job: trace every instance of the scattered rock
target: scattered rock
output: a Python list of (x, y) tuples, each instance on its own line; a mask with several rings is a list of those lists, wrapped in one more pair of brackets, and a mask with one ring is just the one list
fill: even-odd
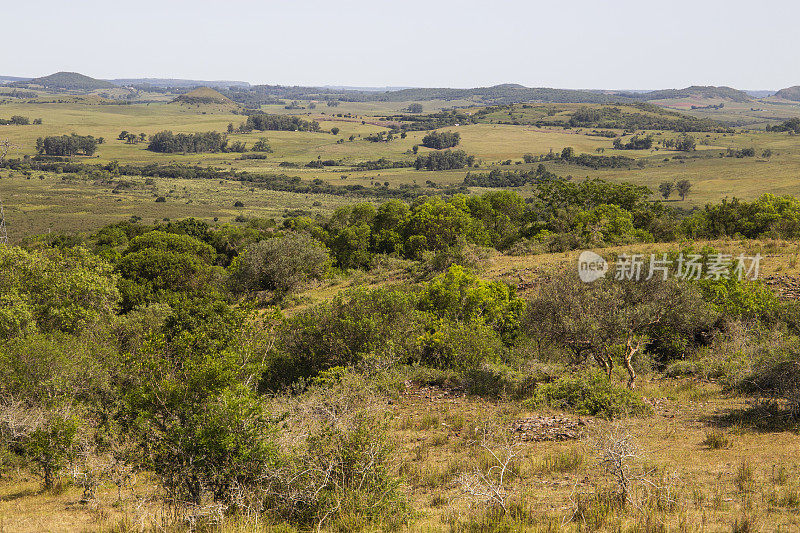
[(520, 440), (537, 442), (544, 441), (562, 441), (579, 439), (584, 433), (585, 428), (590, 422), (589, 420), (579, 419), (573, 419), (563, 416), (555, 415), (553, 416), (536, 416), (520, 419), (512, 423), (511, 428), (513, 432), (520, 434)]
[(800, 281), (797, 277), (786, 275), (773, 275), (764, 278), (764, 283), (774, 290), (779, 298), (790, 300), (800, 299)]

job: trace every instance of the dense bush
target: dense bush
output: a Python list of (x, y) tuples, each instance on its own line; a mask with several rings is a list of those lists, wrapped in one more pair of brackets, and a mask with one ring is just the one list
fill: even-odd
[(718, 204), (707, 204), (703, 210), (685, 219), (682, 223), (682, 229), (685, 234), (693, 238), (716, 238), (724, 236), (739, 236), (753, 239), (763, 237), (771, 237), (794, 238), (800, 235), (800, 201), (792, 196), (777, 196), (765, 193), (752, 203), (734, 198), (733, 200), (724, 199)]
[(422, 138), (422, 145), (426, 147), (439, 150), (454, 147), (458, 145), (460, 141), (460, 134), (456, 132), (441, 132), (433, 131)]
[(250, 366), (244, 352), (236, 352), (233, 338), (245, 328), (241, 318), (232, 322), (224, 316), (228, 313), (226, 306), (205, 307), (205, 315), (198, 314), (196, 304), (193, 312), (177, 313), (167, 320), (161, 333), (154, 331), (140, 349), (126, 359), (120, 420), (125, 431), (139, 445), (137, 459), (141, 465), (153, 470), (172, 500), (199, 504), (209, 497), (216, 501), (232, 503), (238, 494), (233, 488), (251, 486), (260, 482), (266, 469), (280, 459), (270, 439), (271, 425), (259, 398), (244, 383), (259, 373), (258, 366)]
[(284, 237), (279, 237), (260, 241), (249, 246), (242, 255), (236, 258), (231, 266), (231, 275), (230, 282), (234, 291), (239, 293), (266, 290), (274, 291), (280, 296), (287, 294), (311, 279), (321, 279), (330, 268), (331, 262), (328, 252), (324, 245), (305, 234), (291, 234)]
[(785, 346), (767, 353), (753, 363), (752, 370), (735, 385), (740, 391), (776, 402), (779, 410), (783, 408), (794, 421), (800, 419), (800, 357), (797, 342), (793, 344), (789, 343)]
[(593, 415), (611, 419), (616, 417), (646, 414), (651, 412), (651, 408), (638, 396), (630, 390), (619, 386), (598, 371), (584, 374), (572, 375), (565, 375), (550, 383), (539, 384), (536, 388), (533, 396), (528, 402), (529, 406), (540, 408), (546, 406), (568, 410), (580, 415)]
[(217, 132), (210, 132), (186, 134), (182, 133), (174, 134), (170, 131), (163, 131), (155, 134), (151, 137), (147, 149), (154, 152), (165, 153), (173, 153), (186, 152), (190, 153), (211, 152), (217, 152), (222, 151), (226, 148), (227, 142), (225, 135)]
[(211, 246), (191, 236), (169, 233), (162, 231), (152, 231), (132, 239), (122, 254), (116, 268), (121, 278), (119, 284), (124, 309), (129, 310), (139, 305), (143, 305), (165, 299), (176, 293), (191, 293), (200, 294), (213, 289), (221, 274), (220, 269), (214, 266), (216, 252)]
[(300, 378), (308, 378), (332, 367), (358, 364), (368, 356), (396, 362), (412, 357), (416, 339), (422, 334), (428, 319), (416, 310), (416, 297), (408, 291), (396, 289), (349, 290), (339, 294), (329, 301), (297, 314), (280, 326), (276, 348), (262, 381), (261, 388), (274, 390), (290, 384)]
[(467, 322), (453, 322), (443, 321), (435, 326), (419, 338), (419, 361), (424, 364), (436, 368), (454, 370), (458, 372), (469, 372), (477, 370), (483, 362), (498, 359), (503, 346), (501, 341), (495, 331), (480, 320), (474, 320)]
[(119, 299), (115, 276), (110, 265), (81, 246), (69, 249), (46, 249), (39, 251), (27, 251), (14, 247), (0, 246), (0, 338), (9, 338), (38, 332), (62, 331), (76, 333), (98, 323), (108, 323), (115, 312)]
[(307, 121), (296, 117), (285, 115), (258, 114), (248, 116), (246, 122), (239, 128), (244, 131), (256, 130), (263, 131), (273, 130), (280, 131), (310, 131), (315, 132), (320, 130), (320, 124), (316, 121)]
[(627, 142), (623, 142), (621, 138), (614, 138), (613, 145), (615, 149), (636, 150), (649, 150), (653, 145), (653, 139), (652, 135), (641, 137), (638, 135), (633, 135)]
[(37, 153), (52, 156), (72, 156), (80, 153), (87, 156), (91, 156), (95, 153), (97, 145), (97, 140), (91, 136), (80, 136), (76, 134), (71, 135), (51, 136), (37, 139), (36, 144)]
[(460, 266), (455, 265), (425, 285), (420, 295), (419, 306), (421, 310), (428, 311), (442, 318), (459, 323), (472, 323), (479, 322), (493, 328), (507, 342), (512, 342), (518, 333), (521, 317), (524, 310), (524, 302), (515, 296), (514, 289), (505, 283), (494, 281), (485, 281), (470, 273)]
[(470, 166), (474, 163), (474, 156), (469, 156), (464, 152), (460, 150), (450, 151), (452, 150), (447, 150), (440, 152), (434, 152), (417, 158), (414, 165), (417, 170), (425, 170), (436, 171), (458, 169)]

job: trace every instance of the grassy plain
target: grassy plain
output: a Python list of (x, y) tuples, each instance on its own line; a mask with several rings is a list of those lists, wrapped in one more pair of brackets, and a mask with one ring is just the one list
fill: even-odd
[[(149, 135), (166, 129), (179, 132), (225, 131), (230, 123), (237, 127), (246, 117), (210, 106), (159, 102), (124, 105), (98, 104), (98, 97), (57, 97), (65, 103), (32, 103), (5, 100), (0, 103), (0, 119), (18, 115), (44, 119), (41, 126), (0, 126), (0, 137), (16, 144), (7, 157), (33, 156), (37, 137), (74, 133), (105, 138), (95, 156), (74, 158), (86, 163), (177, 163), (298, 176), (308, 180), (318, 178), (335, 185), (358, 184), (370, 187), (387, 184), (393, 188), (406, 184), (460, 185), (468, 169), (439, 172), (417, 171), (410, 167), (373, 171), (355, 171), (353, 164), (383, 158), (393, 161), (414, 161), (413, 146), (420, 143), (425, 132), (409, 132), (407, 138), (375, 143), (365, 140), (366, 135), (390, 129), (385, 115), (400, 112), (408, 103), (342, 103), (335, 108), (320, 101), (313, 110), (306, 101), (302, 110), (287, 110), (278, 105), (263, 106), (264, 112), (296, 115), (320, 121), (323, 132), (258, 132), (230, 135), (230, 141), (242, 140), (249, 146), (265, 136), (273, 150), (265, 159), (242, 159), (237, 153), (161, 154), (146, 151), (146, 143), (129, 144), (116, 138), (122, 130)], [(517, 118), (527, 120), (573, 112), (580, 104), (533, 104), (527, 107), (515, 106), (511, 118), (506, 111), (485, 115), (480, 123), (443, 128), (462, 134), (460, 148), (477, 157), (480, 173), (496, 168), (504, 170), (528, 170), (538, 165), (522, 164), (523, 155), (559, 152), (569, 145), (578, 153), (629, 156), (640, 162), (631, 168), (596, 170), (572, 164), (546, 163), (549, 170), (575, 179), (596, 178), (644, 184), (655, 192), (660, 182), (688, 179), (693, 187), (685, 201), (668, 200), (676, 205), (690, 207), (733, 197), (752, 199), (764, 193), (800, 195), (800, 138), (786, 134), (743, 129), (734, 134), (696, 134), (697, 151), (687, 154), (664, 149), (638, 150), (614, 150), (611, 139), (589, 135), (589, 130), (495, 123)], [(156, 187), (135, 187), (112, 196), (106, 186), (80, 179), (62, 180), (62, 176), (32, 176), (31, 180), (1, 172), (0, 197), (4, 200), (12, 238), (17, 239), (36, 231), (88, 229), (134, 214), (145, 219), (190, 216), (231, 221), (237, 216), (275, 216), (287, 209), (303, 208), (326, 212), (353, 198), (328, 198), (244, 189), (238, 184), (157, 180)], [(764, 112), (749, 110), (754, 104), (727, 103), (722, 110), (696, 110), (687, 112), (713, 118), (751, 120), (757, 112), (771, 119), (800, 115), (800, 106), (763, 102)], [(757, 157), (722, 157), (728, 149), (754, 148)], [(425, 112), (449, 106), (465, 106), (471, 102), (425, 102)], [(303, 166), (315, 160), (337, 160), (338, 165), (316, 169)], [(673, 132), (652, 131), (657, 142), (678, 135)], [(235, 200), (245, 201), (246, 209), (240, 212), (231, 207)], [(166, 204), (154, 205), (154, 197), (168, 194)], [(285, 162), (301, 166), (293, 169), (280, 165)], [(338, 135), (329, 133), (332, 127), (340, 128)], [(769, 157), (761, 157), (766, 149), (772, 152)], [(139, 185), (143, 180), (124, 178)], [(524, 186), (519, 192), (530, 194)]]
[[(315, 109), (287, 110), (277, 105), (264, 106), (265, 112), (294, 114), (319, 121), (324, 132), (260, 132), (230, 135), (231, 140), (241, 140), (249, 146), (265, 136), (274, 151), (264, 159), (241, 159), (239, 153), (159, 154), (146, 151), (146, 143), (129, 144), (116, 138), (122, 130), (149, 135), (167, 129), (178, 132), (225, 131), (229, 123), (238, 126), (246, 117), (213, 107), (166, 103), (136, 103), (128, 105), (98, 105), (96, 98), (65, 97), (68, 103), (21, 103), (13, 101), (0, 104), (0, 118), (21, 115), (44, 120), (40, 126), (0, 126), (0, 138), (7, 138), (18, 147), (8, 153), (9, 158), (35, 154), (36, 137), (74, 133), (105, 138), (95, 156), (75, 158), (88, 163), (183, 163), (321, 179), (335, 185), (358, 184), (367, 186), (435, 183), (439, 185), (461, 184), (467, 171), (426, 172), (406, 168), (372, 171), (354, 171), (352, 165), (371, 160), (413, 161), (412, 147), (420, 143), (425, 132), (409, 132), (407, 138), (375, 143), (364, 139), (367, 135), (389, 129), (384, 115), (400, 112), (405, 103), (344, 103), (332, 108), (319, 101)], [(745, 129), (734, 134), (696, 134), (698, 150), (689, 154), (666, 150), (614, 150), (610, 139), (588, 135), (588, 130), (491, 123), (509, 118), (505, 112), (484, 116), (481, 123), (443, 128), (462, 134), (460, 148), (477, 157), (480, 167), (477, 171), (529, 169), (536, 165), (521, 165), (523, 154), (543, 154), (570, 146), (578, 153), (628, 156), (642, 162), (630, 169), (595, 170), (571, 164), (546, 163), (549, 170), (578, 179), (595, 178), (644, 184), (656, 192), (659, 182), (689, 179), (693, 189), (685, 201), (676, 205), (698, 206), (727, 197), (754, 198), (765, 193), (800, 195), (800, 141), (796, 136)], [(192, 216), (229, 221), (239, 214), (250, 216), (277, 215), (285, 209), (306, 208), (326, 212), (346, 200), (243, 190), (240, 185), (158, 181), (156, 189), (136, 189), (112, 197), (97, 184), (48, 176), (25, 183), (18, 176), (9, 179), (7, 171), (0, 180), (0, 196), (4, 199), (12, 235), (16, 238), (38, 231), (95, 227), (132, 214), (149, 218)], [(533, 118), (574, 111), (578, 104), (516, 106), (511, 118)], [(751, 120), (757, 112), (741, 104), (729, 103), (721, 110), (689, 112), (714, 118)], [(764, 117), (786, 117), (800, 114), (800, 107), (764, 102)], [(754, 148), (757, 157), (721, 157), (727, 149)], [(304, 168), (305, 164), (318, 159), (338, 161), (339, 165), (320, 169)], [(153, 192), (175, 194), (166, 204), (153, 206)], [(676, 136), (675, 132), (651, 132), (657, 141)], [(241, 199), (247, 207), (242, 214), (231, 207), (234, 200)], [(444, 107), (444, 102), (425, 103), (426, 112)], [(282, 162), (297, 164), (300, 168), (281, 167)], [(337, 136), (328, 132), (333, 126), (341, 129)], [(773, 153), (768, 157), (760, 157), (768, 148)], [(168, 193), (188, 189), (188, 194)]]

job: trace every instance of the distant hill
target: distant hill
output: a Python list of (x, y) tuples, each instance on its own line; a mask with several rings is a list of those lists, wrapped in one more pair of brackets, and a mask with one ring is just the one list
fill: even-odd
[(148, 78), (125, 78), (121, 79), (116, 79), (106, 80), (115, 84), (125, 86), (131, 86), (148, 85), (156, 87), (174, 87), (178, 88), (199, 87), (225, 88), (232, 87), (250, 87), (250, 83), (242, 81), (216, 80), (216, 81), (182, 79)]
[(9, 83), (23, 81), (31, 79), (29, 78), (17, 77), (13, 76), (0, 76), (0, 84), (4, 84)]
[(744, 102), (751, 101), (752, 97), (743, 91), (724, 86), (719, 87), (715, 86), (692, 86), (682, 89), (671, 89), (657, 90), (641, 94), (637, 94), (636, 97), (649, 101), (656, 100), (681, 99), (685, 98), (724, 99), (736, 102)]
[(772, 96), (775, 98), (779, 98), (784, 100), (793, 101), (800, 101), (800, 86), (792, 86), (794, 87), (785, 88), (778, 91)]
[(78, 73), (70, 72), (59, 72), (47, 76), (21, 81), (14, 82), (8, 85), (15, 87), (29, 87), (35, 85), (44, 87), (44, 89), (74, 91), (91, 91), (101, 89), (115, 88), (117, 86), (107, 81), (92, 78)]
[(196, 105), (203, 105), (220, 106), (223, 108), (234, 108), (239, 106), (230, 99), (214, 89), (207, 87), (201, 87), (181, 95), (174, 99), (171, 103), (175, 104)]
[(591, 91), (567, 89), (543, 88), (531, 88), (516, 84), (501, 84), (496, 86), (465, 89), (431, 88), (418, 88), (393, 91), (374, 95), (376, 100), (400, 102), (429, 100), (440, 99), (444, 100), (475, 99), (487, 104), (508, 104), (528, 101), (535, 102), (562, 103), (611, 103), (629, 100), (628, 96), (598, 91)]

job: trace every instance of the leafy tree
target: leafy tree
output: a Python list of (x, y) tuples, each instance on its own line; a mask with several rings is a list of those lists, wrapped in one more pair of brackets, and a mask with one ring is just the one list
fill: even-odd
[(29, 252), (17, 247), (0, 247), (0, 300), (3, 304), (0, 308), (0, 337), (8, 338), (36, 332), (62, 331), (76, 333), (96, 324), (107, 322), (114, 313), (119, 299), (115, 276), (110, 265), (82, 247), (67, 249), (47, 249)]
[(91, 136), (79, 136), (73, 133), (72, 135), (52, 136), (37, 139), (36, 143), (38, 152), (48, 155), (57, 156), (73, 156), (81, 153), (87, 156), (93, 156), (96, 150), (97, 140)]
[(232, 288), (237, 292), (251, 292), (263, 290), (275, 291), (280, 298), (296, 289), (305, 282), (312, 279), (321, 279), (329, 270), (331, 262), (327, 249), (318, 241), (303, 233), (293, 233), (283, 237), (278, 237), (260, 241), (249, 246), (242, 255), (236, 258), (230, 268), (232, 273), (230, 281)]
[(308, 121), (295, 117), (284, 115), (257, 114), (248, 116), (246, 122), (240, 129), (244, 131), (258, 130), (261, 131), (271, 130), (286, 131), (308, 131), (315, 132), (320, 130), (320, 124), (316, 121)]
[(331, 128), (331, 133), (334, 135), (338, 135), (338, 134), (340, 130), (338, 127), (335, 127)]
[(122, 297), (123, 310), (128, 311), (137, 306), (170, 298), (177, 293), (203, 293), (213, 289), (213, 285), (220, 275), (217, 268), (213, 266), (216, 256), (215, 250), (207, 244), (187, 235), (180, 235), (158, 231), (151, 231), (133, 239), (124, 251), (116, 268), (121, 277), (119, 286)]
[(251, 151), (255, 152), (272, 153), (273, 150), (270, 146), (267, 137), (262, 137), (252, 146)]
[(674, 183), (670, 181), (666, 181), (659, 184), (659, 190), (662, 196), (665, 200), (669, 198), (673, 191), (675, 187)]
[(460, 140), (460, 134), (457, 132), (438, 132), (434, 131), (423, 137), (422, 145), (431, 148), (439, 150), (453, 147), (459, 144)]
[(583, 283), (573, 275), (564, 275), (554, 279), (540, 289), (539, 298), (530, 302), (525, 322), (529, 333), (542, 342), (569, 350), (575, 363), (581, 363), (590, 355), (611, 378), (616, 356), (620, 358), (629, 375), (628, 386), (634, 388), (636, 375), (633, 364), (634, 358), (642, 355), (646, 349), (675, 342), (685, 350), (698, 333), (710, 327), (716, 316), (713, 308), (704, 302), (699, 291), (674, 279), (664, 280), (656, 276), (648, 280), (621, 281), (602, 279), (590, 284)]
[(690, 135), (684, 133), (675, 139), (675, 148), (676, 150), (688, 152), (696, 150), (696, 142), (694, 138)]
[(678, 193), (681, 197), (681, 200), (685, 200), (686, 195), (690, 192), (691, 184), (688, 180), (684, 179), (677, 182), (675, 187)]
[(69, 461), (76, 455), (77, 449), (75, 440), (78, 428), (77, 421), (72, 417), (56, 412), (45, 414), (45, 420), (28, 435), (23, 444), (25, 455), (36, 464), (40, 471), (46, 489), (52, 488), (55, 478), (67, 465)]
[(423, 156), (418, 156), (414, 165), (417, 170), (427, 170), (434, 171), (458, 169), (470, 166), (474, 163), (474, 156), (468, 156), (464, 151), (458, 150), (453, 151), (449, 150), (445, 150), (440, 152), (433, 152)]
[(419, 304), (421, 310), (427, 311), (450, 321), (470, 323), (475, 322), (482, 322), (495, 329), (506, 342), (510, 342), (516, 337), (519, 327), (521, 315), (524, 309), (524, 302), (515, 296), (513, 289), (505, 283), (483, 280), (458, 265), (453, 265), (446, 272), (435, 278), (424, 287)]
[(208, 496), (218, 502), (233, 503), (236, 493), (233, 488), (252, 488), (262, 481), (263, 472), (280, 459), (271, 438), (273, 430), (263, 405), (246, 383), (252, 382), (260, 372), (260, 365), (243, 350), (237, 351), (236, 335), (246, 328), (243, 315), (218, 302), (208, 305), (189, 302), (188, 313), (181, 312), (166, 320), (163, 331), (151, 333), (136, 355), (127, 360), (120, 419), (126, 432), (138, 445), (138, 458), (141, 466), (151, 469), (172, 498), (199, 504)]
[(212, 132), (185, 134), (183, 133), (174, 134), (170, 131), (163, 131), (157, 133), (152, 136), (148, 145), (147, 149), (151, 151), (163, 153), (169, 153), (186, 152), (190, 153), (209, 152), (217, 152), (222, 151), (226, 148), (227, 140), (223, 134), (216, 132)]

